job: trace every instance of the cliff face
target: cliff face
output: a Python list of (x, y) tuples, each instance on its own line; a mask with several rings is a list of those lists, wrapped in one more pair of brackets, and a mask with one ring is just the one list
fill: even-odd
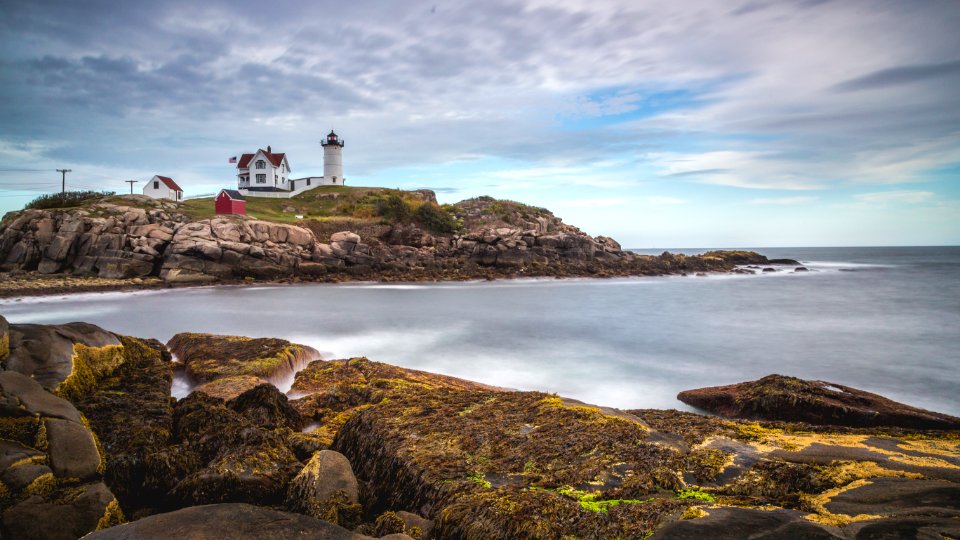
[[(414, 223), (381, 223), (360, 229), (361, 235), (346, 229), (329, 234), (321, 231), (330, 224), (313, 221), (302, 222), (306, 227), (232, 216), (191, 221), (180, 203), (153, 200), (138, 196), (124, 196), (121, 202), (100, 202), (84, 208), (11, 212), (0, 224), (0, 270), (117, 278), (159, 277), (168, 282), (208, 282), (249, 278), (272, 279), (293, 277), (335, 279), (339, 276), (390, 279), (458, 279), (495, 276), (517, 276), (632, 275), (732, 269), (732, 263), (722, 257), (642, 257), (622, 250), (617, 241), (603, 236), (593, 237), (564, 222), (545, 209), (484, 197), (463, 201), (452, 208), (460, 226), (456, 233), (433, 235)], [(766, 262), (759, 255), (753, 262)]]

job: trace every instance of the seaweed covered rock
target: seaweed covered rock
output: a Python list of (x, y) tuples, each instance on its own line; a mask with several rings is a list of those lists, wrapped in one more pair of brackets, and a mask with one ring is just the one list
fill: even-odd
[(359, 524), (362, 512), (360, 504), (358, 483), (348, 460), (340, 453), (329, 450), (322, 450), (314, 455), (307, 464), (297, 475), (290, 484), (287, 496), (287, 504), (291, 509), (337, 524), (349, 527), (354, 527)]
[(842, 385), (820, 381), (810, 381), (779, 375), (770, 375), (756, 381), (684, 391), (677, 396), (680, 401), (701, 409), (730, 418), (773, 420), (800, 422), (822, 425), (835, 425), (861, 427), (892, 426), (919, 429), (960, 429), (960, 418), (921, 409), (893, 401), (882, 396)]
[(164, 346), (154, 340), (144, 340), (122, 336), (122, 363), (110, 376), (99, 382), (89, 394), (74, 402), (88, 420), (93, 431), (98, 435), (106, 455), (105, 480), (120, 501), (123, 509), (127, 514), (132, 515), (156, 504), (166, 492), (165, 485), (170, 472), (169, 457), (162, 451), (170, 442), (173, 418), (172, 399), (169, 394), (172, 381), (172, 364)]
[(272, 430), (257, 425), (245, 416), (227, 406), (222, 400), (196, 392), (178, 402), (174, 410), (173, 439), (175, 446), (168, 452), (179, 457), (179, 462), (188, 465), (185, 470), (176, 471), (171, 477), (175, 483), (170, 492), (170, 505), (183, 506), (224, 502), (247, 502), (261, 504), (279, 504), (283, 501), (287, 485), (302, 466), (287, 444), (289, 429)]
[(232, 399), (247, 391), (264, 383), (264, 379), (251, 375), (235, 375), (216, 379), (210, 382), (204, 383), (195, 387), (194, 390), (210, 396), (226, 400)]
[(20, 324), (9, 325), (9, 354), (3, 364), (4, 369), (18, 372), (33, 378), (46, 388), (71, 397), (85, 391), (95, 377), (103, 376), (119, 364), (119, 340), (115, 335), (92, 324), (76, 322), (58, 325)]
[(442, 388), (458, 389), (470, 391), (497, 391), (497, 388), (453, 377), (394, 366), (360, 357), (327, 361), (319, 360), (312, 362), (297, 374), (291, 389), (291, 394), (308, 394), (292, 402), (300, 413), (316, 422), (317, 427), (313, 435), (328, 444), (342, 424), (355, 412), (380, 401), (394, 393), (404, 393), (408, 390)]
[(7, 320), (0, 314), (0, 362), (4, 362), (9, 355), (10, 347), (9, 324)]
[(287, 396), (283, 394), (273, 385), (263, 383), (246, 391), (225, 403), (227, 407), (244, 416), (247, 420), (260, 427), (269, 429), (286, 428), (294, 430), (298, 430), (302, 427), (303, 419), (299, 412), (289, 404)]
[(86, 420), (70, 403), (48, 392), (35, 380), (16, 372), (0, 372), (0, 492), (1, 521), (4, 537), (30, 539), (74, 539), (98, 528), (122, 522), (123, 517), (113, 493), (100, 480), (103, 460), (96, 437), (87, 427)]
[(636, 537), (649, 532), (662, 516), (678, 513), (692, 503), (674, 498), (674, 491), (683, 484), (670, 465), (679, 457), (675, 449), (648, 441), (649, 429), (638, 419), (626, 413), (608, 414), (599, 409), (537, 392), (462, 391), (443, 388), (432, 390), (410, 390), (356, 413), (339, 431), (332, 447), (348, 457), (366, 486), (366, 511), (405, 510), (436, 518), (436, 536), (499, 538), (534, 537), (547, 538), (575, 535), (582, 537)]
[(233, 503), (196, 506), (144, 518), (131, 523), (103, 530), (87, 536), (87, 540), (143, 540), (177, 538), (196, 540), (219, 540), (237, 538), (253, 540), (269, 540), (303, 538), (314, 540), (373, 540), (343, 528), (312, 517), (248, 504)]
[(273, 338), (255, 338), (194, 333), (180, 333), (172, 337), (166, 345), (185, 367), (187, 375), (196, 383), (206, 383), (228, 377), (251, 376), (276, 385), (288, 384), (294, 373), (304, 367), (311, 361), (319, 358), (319, 353), (311, 347), (295, 344), (285, 340)]

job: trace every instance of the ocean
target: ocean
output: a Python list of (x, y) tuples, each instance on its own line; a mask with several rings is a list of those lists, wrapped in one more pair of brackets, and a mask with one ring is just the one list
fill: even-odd
[[(87, 321), (119, 333), (167, 340), (176, 333), (190, 331), (284, 338), (316, 347), (327, 359), (363, 356), (379, 361), (517, 389), (551, 392), (596, 404), (625, 408), (688, 408), (674, 398), (680, 390), (752, 380), (772, 373), (824, 380), (870, 391), (919, 407), (960, 416), (960, 247), (755, 248), (770, 258), (798, 258), (810, 272), (794, 272), (790, 266), (764, 274), (607, 279), (521, 280), (486, 282), (386, 284), (375, 283), (213, 287), (0, 300), (0, 311), (11, 323)], [(635, 250), (658, 255), (664, 250)], [(670, 250), (693, 254), (703, 250)]]

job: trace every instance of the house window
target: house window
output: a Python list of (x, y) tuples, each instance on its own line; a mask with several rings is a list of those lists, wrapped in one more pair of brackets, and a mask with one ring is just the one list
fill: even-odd
[(265, 161), (263, 160), (258, 160), (256, 163), (256, 168), (259, 169), (265, 169)]
[(159, 181), (154, 181), (153, 184), (153, 189), (159, 189)]
[(266, 175), (264, 174), (257, 174), (256, 177), (256, 183), (261, 184), (265, 184), (266, 182)]

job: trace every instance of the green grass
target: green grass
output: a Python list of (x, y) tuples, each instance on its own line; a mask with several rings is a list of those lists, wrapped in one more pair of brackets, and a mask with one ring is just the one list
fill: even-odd
[[(296, 223), (302, 220), (296, 215), (301, 215), (305, 219), (314, 219), (322, 222), (347, 218), (369, 221), (376, 221), (382, 219), (393, 222), (396, 216), (384, 215), (384, 202), (392, 197), (403, 201), (408, 207), (415, 209), (423, 203), (409, 192), (380, 188), (340, 186), (322, 186), (288, 199), (261, 198), (249, 196), (245, 198), (247, 215), (257, 219), (285, 223)], [(208, 219), (215, 215), (214, 198), (189, 199), (181, 204), (181, 211), (193, 220)], [(285, 212), (284, 208), (294, 210)]]

